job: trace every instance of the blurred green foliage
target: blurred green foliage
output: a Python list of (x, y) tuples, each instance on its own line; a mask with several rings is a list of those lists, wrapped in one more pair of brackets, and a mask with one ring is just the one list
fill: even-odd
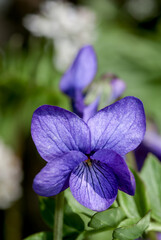
[(41, 105), (46, 104), (50, 104), (60, 106), (65, 108), (69, 108), (69, 104), (64, 95), (60, 93), (59, 86), (59, 82), (61, 75), (54, 68), (52, 62), (52, 55), (53, 51), (50, 42), (43, 39), (31, 39), (31, 43), (28, 50), (20, 48), (13, 48), (12, 38), (4, 50), (2, 50), (0, 58), (0, 120), (1, 130), (0, 135), (9, 143), (15, 147), (17, 147), (22, 136), (29, 134), (32, 115), (35, 109)]
[(161, 54), (160, 56), (161, 48), (161, 22), (159, 19), (155, 30), (147, 29), (140, 28), (135, 24), (120, 17), (120, 13), (125, 15), (123, 8), (117, 8), (113, 1), (108, 1), (104, 0), (98, 1), (95, 0), (90, 2), (92, 7), (98, 15), (99, 23), (97, 27), (98, 33), (98, 38), (95, 47), (98, 56), (99, 70), (98, 75), (107, 72), (111, 72), (117, 75), (127, 83), (127, 89), (124, 95), (132, 95), (141, 99), (144, 103), (146, 114), (151, 117), (156, 121), (161, 132), (161, 113), (160, 109), (161, 103)]

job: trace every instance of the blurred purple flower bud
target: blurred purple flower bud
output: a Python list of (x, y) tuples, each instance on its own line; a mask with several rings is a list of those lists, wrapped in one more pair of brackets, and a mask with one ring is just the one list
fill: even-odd
[(159, 135), (158, 131), (157, 131), (155, 126), (151, 124), (149, 127), (150, 128), (146, 130), (145, 136), (141, 144), (136, 148), (134, 152), (135, 154), (138, 170), (140, 171), (149, 152), (150, 153), (154, 154), (161, 162), (161, 135)]
[(92, 46), (88, 45), (81, 48), (76, 57), (73, 63), (69, 69), (66, 72), (62, 78), (60, 82), (60, 87), (61, 91), (70, 96), (72, 99), (76, 97), (76, 92), (81, 92), (91, 83), (95, 76), (97, 69), (97, 60), (95, 52)]
[(85, 100), (86, 104), (88, 104), (93, 101), (94, 101), (95, 97), (95, 96), (99, 96), (100, 99), (99, 104), (99, 109), (101, 109), (115, 101), (119, 99), (125, 90), (126, 89), (126, 85), (124, 81), (120, 79), (115, 75), (111, 73), (107, 73), (103, 75), (102, 75), (100, 79), (96, 82), (92, 83), (88, 90), (88, 92)]
[(92, 81), (94, 79), (97, 69), (97, 60), (95, 52), (92, 46), (88, 45), (81, 48), (76, 57), (73, 63), (69, 69), (66, 72), (62, 78), (60, 82), (60, 87), (61, 91), (68, 95), (71, 99), (72, 106), (73, 108), (73, 112), (75, 113), (86, 121), (91, 117), (97, 112), (98, 105), (99, 103), (98, 99), (94, 99), (96, 100), (88, 106), (85, 105), (84, 100), (85, 97), (83, 91)]
[(114, 78), (112, 78), (110, 82), (111, 88), (111, 94), (108, 101), (111, 103), (112, 102), (120, 98), (124, 92), (126, 88), (126, 85), (124, 81), (116, 77)]

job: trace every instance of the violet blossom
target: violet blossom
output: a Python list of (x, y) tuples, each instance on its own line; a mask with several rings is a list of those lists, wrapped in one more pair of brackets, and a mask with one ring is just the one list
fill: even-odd
[(134, 97), (126, 97), (99, 111), (86, 122), (75, 114), (64, 109), (55, 106), (45, 105), (41, 106), (34, 112), (31, 127), (31, 132), (33, 140), (40, 155), (48, 163), (36, 176), (33, 183), (33, 188), (36, 193), (42, 196), (52, 196), (57, 194), (69, 187), (73, 195), (77, 201), (86, 207), (96, 211), (102, 211), (108, 208), (115, 200), (119, 189), (130, 195), (134, 195), (135, 191), (135, 180), (126, 163), (124, 157), (127, 153), (133, 150), (140, 144), (144, 137), (146, 125), (145, 122), (145, 116), (142, 102), (138, 99)]

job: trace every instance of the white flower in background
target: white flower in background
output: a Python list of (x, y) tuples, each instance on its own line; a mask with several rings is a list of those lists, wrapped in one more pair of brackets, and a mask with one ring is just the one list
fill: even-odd
[(20, 161), (11, 148), (4, 144), (2, 140), (0, 140), (0, 209), (5, 209), (10, 207), (15, 200), (16, 200), (20, 197), (22, 193), (22, 189), (20, 184), (22, 179), (22, 171)]
[(94, 12), (85, 7), (76, 7), (70, 4), (59, 1), (45, 1), (41, 6), (39, 15), (33, 14), (29, 15), (24, 18), (24, 26), (34, 35), (39, 37), (43, 36), (47, 38), (53, 39), (55, 50), (55, 55), (54, 62), (57, 68), (62, 71), (66, 69), (76, 54), (78, 50), (82, 45), (89, 44), (93, 43), (96, 38), (95, 27), (95, 23), (96, 21)]

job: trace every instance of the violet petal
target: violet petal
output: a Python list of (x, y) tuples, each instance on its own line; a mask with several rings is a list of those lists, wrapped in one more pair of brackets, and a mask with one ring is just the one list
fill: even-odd
[(97, 69), (97, 60), (96, 55), (92, 46), (89, 45), (82, 48), (81, 48), (76, 57), (73, 63), (69, 69), (66, 72), (62, 78), (60, 83), (60, 87), (61, 91), (73, 98), (76, 90), (82, 90), (90, 84), (94, 77), (96, 73)]
[(83, 153), (75, 151), (71, 151), (70, 153), (67, 153), (60, 157), (55, 158), (52, 162), (48, 162), (46, 165), (36, 176), (33, 183), (33, 188), (35, 192), (39, 195), (49, 197), (47, 196), (51, 196), (55, 195), (64, 190), (69, 186), (69, 177), (72, 170), (81, 162), (86, 160), (88, 158)]
[(58, 107), (47, 105), (43, 105), (36, 110), (33, 115), (31, 127), (31, 132), (33, 140), (36, 146), (39, 153), (44, 160), (48, 161), (52, 161), (54, 157), (59, 156), (72, 150), (81, 151), (88, 154), (90, 151), (90, 134), (89, 129), (85, 122), (77, 116), (77, 115), (66, 110)]
[(106, 164), (109, 168), (111, 168), (114, 174), (115, 174), (118, 181), (118, 189), (130, 195), (134, 195), (135, 193), (135, 189), (136, 185), (135, 184), (135, 180), (124, 159), (118, 154), (113, 151), (106, 149), (102, 150), (100, 150), (95, 153), (91, 158)]
[(118, 190), (118, 185), (117, 180), (115, 176), (111, 170), (107, 165), (99, 162), (93, 161), (92, 160), (91, 165), (87, 165), (89, 164), (85, 162), (80, 163), (72, 172), (70, 177), (69, 184), (72, 193), (78, 202), (86, 207), (91, 209), (95, 211), (101, 211), (105, 210), (113, 203), (116, 198)]
[(143, 139), (145, 132), (146, 127), (145, 116), (144, 110), (142, 102), (138, 99), (134, 97), (125, 97), (119, 101), (99, 111), (94, 117), (90, 118), (87, 123), (91, 131), (91, 150), (96, 151), (100, 149), (110, 149), (114, 151), (123, 156), (127, 153), (136, 148), (140, 144)]

